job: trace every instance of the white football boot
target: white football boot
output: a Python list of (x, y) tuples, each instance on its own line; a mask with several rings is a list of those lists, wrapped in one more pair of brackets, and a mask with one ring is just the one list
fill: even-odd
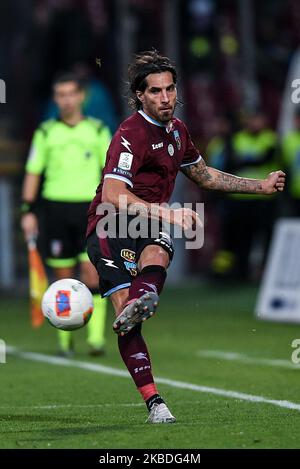
[(147, 292), (139, 298), (133, 301), (125, 307), (121, 314), (117, 317), (113, 324), (113, 331), (122, 336), (129, 332), (131, 329), (139, 323), (148, 319), (154, 315), (158, 306), (159, 298), (157, 294), (153, 292)]
[(172, 423), (176, 422), (176, 418), (172, 415), (167, 406), (163, 403), (159, 404), (154, 404), (152, 408), (146, 421), (146, 423)]

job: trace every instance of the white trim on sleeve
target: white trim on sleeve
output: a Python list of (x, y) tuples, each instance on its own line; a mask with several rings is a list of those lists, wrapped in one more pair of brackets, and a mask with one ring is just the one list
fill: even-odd
[(199, 153), (199, 156), (196, 161), (188, 163), (182, 164), (181, 163), (180, 167), (183, 167), (195, 164), (199, 162), (202, 158), (202, 157)]
[(126, 178), (125, 177), (113, 174), (106, 174), (104, 177), (104, 179), (109, 178), (120, 180), (124, 182), (130, 186), (132, 189), (133, 187), (133, 183), (129, 180)]

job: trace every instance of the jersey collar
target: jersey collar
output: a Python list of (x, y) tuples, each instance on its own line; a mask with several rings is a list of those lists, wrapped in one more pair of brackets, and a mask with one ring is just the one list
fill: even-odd
[(144, 119), (153, 124), (160, 127), (167, 127), (162, 124), (161, 124), (146, 114), (143, 110), (139, 110), (138, 113), (140, 113), (144, 118)]
[(140, 110), (137, 112), (141, 114), (144, 119), (153, 124), (159, 127), (164, 128), (165, 128), (166, 132), (169, 133), (173, 130), (174, 130), (174, 126), (172, 118), (171, 120), (167, 126), (162, 124), (161, 124), (146, 114), (143, 110)]

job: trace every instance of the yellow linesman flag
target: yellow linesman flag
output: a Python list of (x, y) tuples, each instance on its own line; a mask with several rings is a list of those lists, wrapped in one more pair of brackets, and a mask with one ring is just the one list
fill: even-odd
[(29, 288), (30, 302), (31, 324), (33, 328), (39, 328), (43, 323), (45, 318), (42, 312), (41, 305), (42, 297), (48, 286), (48, 281), (46, 273), (41, 257), (37, 248), (35, 240), (30, 240), (28, 243), (29, 277)]

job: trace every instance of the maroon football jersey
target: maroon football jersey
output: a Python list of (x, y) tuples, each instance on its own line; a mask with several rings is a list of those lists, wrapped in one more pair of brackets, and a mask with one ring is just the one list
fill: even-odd
[(94, 230), (100, 217), (96, 213), (97, 206), (101, 203), (103, 181), (107, 178), (114, 178), (125, 182), (131, 192), (144, 201), (151, 203), (159, 203), (168, 202), (173, 192), (176, 177), (180, 168), (198, 162), (201, 158), (191, 139), (185, 124), (177, 118), (173, 118), (167, 127), (160, 124), (148, 116), (142, 111), (138, 111), (131, 116), (122, 123), (113, 138), (107, 153), (106, 163), (102, 175), (102, 179), (97, 189), (95, 197), (89, 209), (87, 236)]

